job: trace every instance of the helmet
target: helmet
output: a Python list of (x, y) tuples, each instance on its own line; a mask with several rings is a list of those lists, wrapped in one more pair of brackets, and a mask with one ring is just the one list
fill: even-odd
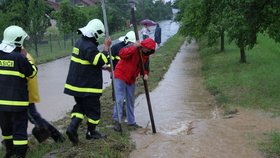
[(21, 27), (14, 25), (7, 27), (4, 31), (2, 43), (4, 43), (10, 45), (14, 45), (18, 47), (21, 47), (23, 45), (23, 41), (28, 37), (28, 35)]
[(79, 29), (82, 33), (85, 36), (90, 38), (95, 37), (96, 40), (100, 39), (99, 38), (104, 36), (105, 34), (105, 29), (103, 24), (101, 20), (97, 19), (92, 19), (94, 20), (89, 21), (87, 25), (84, 27)]
[(126, 35), (119, 38), (120, 41), (124, 41), (125, 45), (126, 44), (129, 42), (135, 43), (136, 41), (135, 32), (133, 31), (129, 31), (129, 33), (128, 31)]

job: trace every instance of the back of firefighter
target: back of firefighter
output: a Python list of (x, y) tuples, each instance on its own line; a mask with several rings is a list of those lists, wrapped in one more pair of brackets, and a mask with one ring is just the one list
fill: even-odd
[(31, 78), (35, 76), (37, 72), (36, 66), (23, 55), (20, 53), (22, 48), (23, 42), (28, 36), (26, 32), (22, 28), (18, 26), (13, 25), (6, 28), (4, 32), (2, 43), (0, 45), (0, 88), (2, 92), (0, 94), (0, 128), (1, 126), (3, 140), (6, 148), (6, 153), (5, 157), (8, 158), (13, 156), (23, 158), (26, 156), (28, 146), (27, 123), (28, 123), (27, 108), (29, 103), (28, 101), (27, 78)]
[(66, 133), (71, 142), (75, 145), (79, 142), (77, 130), (85, 115), (87, 118), (87, 126), (86, 139), (93, 139), (106, 138), (106, 135), (100, 133), (96, 131), (96, 127), (99, 123), (100, 119), (100, 97), (103, 91), (103, 85), (102, 70), (108, 63), (106, 56), (108, 54), (108, 50), (111, 44), (111, 39), (105, 39), (104, 45), (103, 52), (100, 52), (97, 47), (99, 43), (97, 41), (100, 37), (104, 36), (105, 30), (103, 23), (98, 19), (93, 19), (84, 27), (79, 29), (78, 31), (81, 35), (81, 37), (76, 43), (72, 53), (70, 66), (65, 86), (64, 93), (65, 93), (74, 97), (76, 103), (73, 108), (71, 114), (71, 122), (66, 131)]

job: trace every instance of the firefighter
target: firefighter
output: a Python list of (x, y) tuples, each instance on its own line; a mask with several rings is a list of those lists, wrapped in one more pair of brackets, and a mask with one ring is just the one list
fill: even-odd
[(36, 66), (23, 55), (20, 53), (21, 51), (24, 40), (28, 37), (27, 33), (19, 26), (12, 25), (12, 26), (7, 27), (4, 31), (2, 43), (0, 45), (0, 88), (2, 92), (0, 94), (0, 125), (2, 132), (3, 141), (6, 148), (6, 153), (5, 157), (8, 158), (14, 156), (18, 158), (25, 158), (28, 147), (28, 142), (27, 127), (28, 123), (27, 108), (29, 103), (28, 101), (27, 78), (31, 78), (35, 76), (37, 72)]
[[(35, 126), (32, 131), (32, 133), (34, 136), (40, 143), (44, 141), (49, 137), (53, 137), (51, 138), (56, 142), (63, 142), (65, 139), (61, 133), (53, 126), (47, 121), (43, 118), (37, 110), (34, 104), (40, 102), (40, 99), (38, 87), (37, 76), (36, 76), (33, 78), (28, 79), (28, 86), (29, 102), (28, 111), (27, 109), (28, 114), (28, 118), (31, 123), (35, 125)], [(21, 52), (25, 57), (26, 55), (27, 59), (35, 63), (35, 62), (31, 55), (30, 55), (23, 47)]]
[(75, 146), (79, 141), (77, 131), (80, 124), (86, 115), (87, 119), (87, 126), (86, 139), (93, 139), (106, 138), (106, 135), (100, 133), (96, 130), (96, 126), (99, 124), (100, 118), (100, 97), (103, 91), (102, 85), (103, 86), (102, 70), (107, 68), (108, 61), (106, 57), (108, 55), (108, 51), (111, 44), (111, 38), (106, 38), (104, 42), (103, 52), (101, 52), (97, 49), (99, 44), (97, 40), (105, 35), (105, 29), (103, 23), (98, 19), (94, 19), (90, 21), (85, 27), (78, 29), (78, 33), (81, 34), (81, 38), (76, 42), (72, 52), (71, 61), (67, 78), (65, 86), (64, 93), (73, 96), (76, 103), (73, 107), (71, 114), (71, 121), (66, 131), (67, 136)]

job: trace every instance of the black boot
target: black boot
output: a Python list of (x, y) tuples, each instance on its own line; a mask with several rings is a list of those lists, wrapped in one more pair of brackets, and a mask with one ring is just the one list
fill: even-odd
[(6, 149), (6, 153), (5, 158), (11, 158), (12, 157), (14, 153), (13, 152), (13, 140), (12, 139), (10, 140), (5, 140), (3, 141), (3, 145), (4, 145)]
[(14, 147), (15, 157), (18, 158), (25, 158), (27, 152), (28, 146), (26, 145), (15, 145)]
[(87, 125), (88, 123), (88, 129), (86, 135), (86, 139), (98, 139), (107, 138), (107, 135), (99, 133), (100, 132), (96, 131), (96, 126), (98, 125), (92, 124), (88, 122)]
[(50, 132), (52, 138), (55, 142), (59, 143), (63, 143), (65, 140), (65, 139), (61, 133), (53, 126), (50, 124), (48, 124), (48, 129)]
[(75, 117), (73, 117), (70, 124), (67, 129), (66, 133), (71, 142), (75, 145), (77, 145), (79, 140), (78, 138), (78, 134), (77, 131), (79, 126), (82, 121), (83, 120)]

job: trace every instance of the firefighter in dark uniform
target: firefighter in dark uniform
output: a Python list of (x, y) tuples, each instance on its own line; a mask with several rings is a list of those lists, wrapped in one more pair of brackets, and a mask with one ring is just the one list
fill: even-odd
[(14, 156), (18, 158), (24, 158), (26, 155), (28, 142), (27, 127), (28, 123), (27, 108), (29, 104), (28, 99), (27, 81), (27, 77), (31, 78), (35, 76), (37, 72), (36, 66), (23, 55), (20, 53), (22, 48), (23, 42), (28, 36), (26, 32), (22, 28), (18, 26), (13, 25), (6, 28), (4, 32), (4, 36), (1, 44), (0, 45), (0, 87), (1, 91), (0, 96), (0, 125), (2, 132), (2, 136), (4, 144), (6, 148), (6, 153), (5, 157), (8, 158)]
[(111, 44), (111, 39), (106, 38), (104, 42), (103, 52), (98, 51), (98, 44), (97, 40), (101, 37), (105, 35), (105, 29), (103, 23), (98, 19), (93, 19), (84, 27), (79, 29), (78, 33), (82, 34), (80, 39), (76, 43), (73, 49), (70, 66), (65, 86), (64, 93), (75, 97), (74, 98), (76, 103), (73, 108), (71, 112), (71, 122), (66, 131), (67, 136), (75, 146), (79, 141), (77, 131), (80, 124), (86, 115), (87, 119), (87, 126), (86, 139), (93, 139), (106, 138), (106, 135), (100, 133), (96, 131), (96, 127), (99, 123), (100, 119), (100, 97), (103, 91), (103, 84), (102, 69), (106, 69), (108, 62), (106, 57), (108, 54), (108, 50)]

